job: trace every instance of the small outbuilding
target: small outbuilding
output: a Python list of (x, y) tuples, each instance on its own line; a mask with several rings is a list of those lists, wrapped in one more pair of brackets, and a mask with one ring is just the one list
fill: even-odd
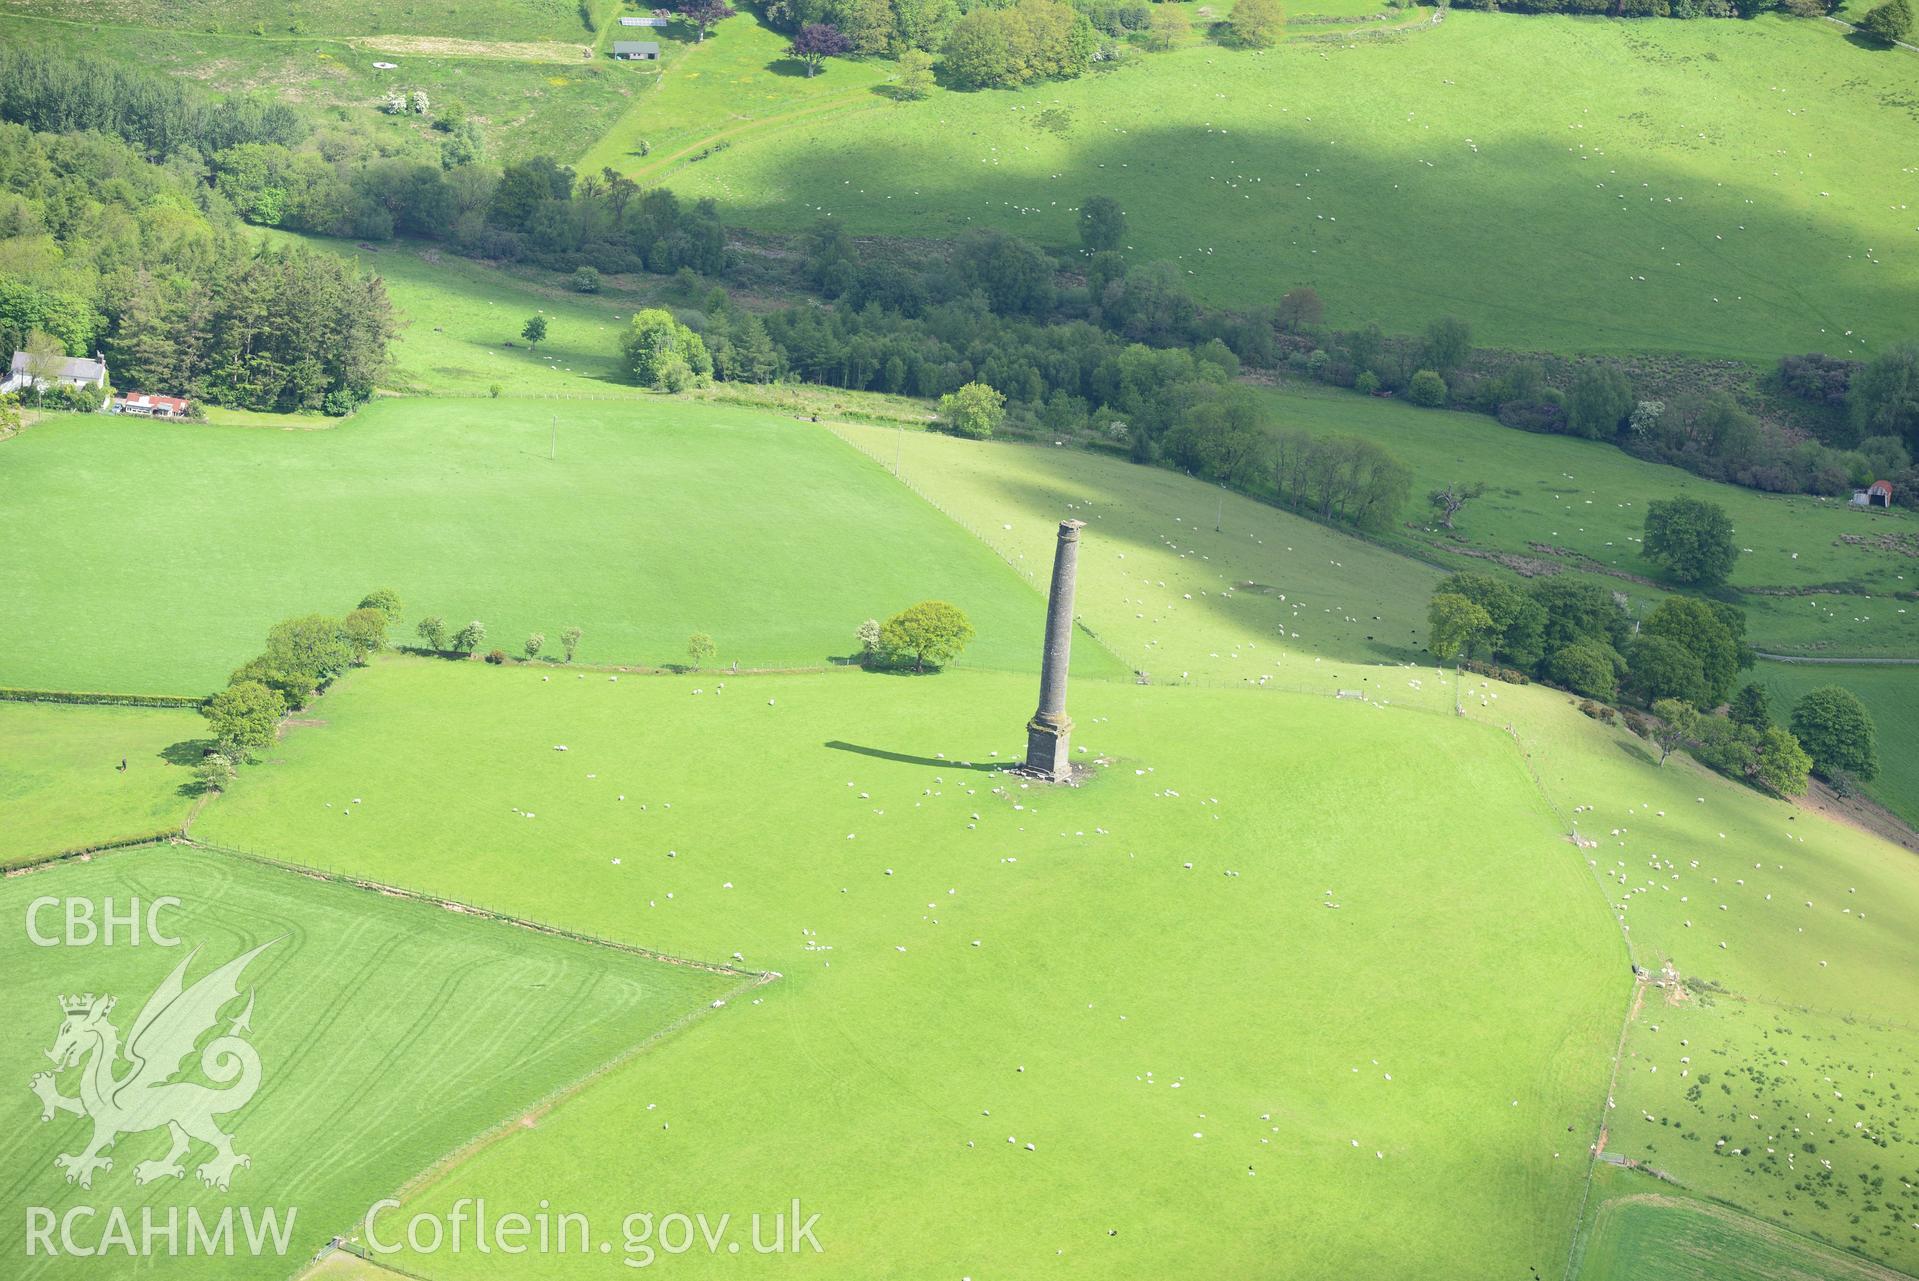
[(1889, 509), (1892, 505), (1892, 484), (1888, 481), (1882, 479), (1873, 481), (1865, 490), (1855, 490), (1851, 501), (1852, 505), (1870, 508), (1880, 508)]
[(116, 414), (173, 420), (184, 418), (188, 413), (189, 402), (183, 398), (134, 392), (113, 398), (110, 411)]
[(665, 28), (669, 23), (670, 19), (654, 16), (623, 16), (618, 19), (619, 25), (623, 27), (636, 28)]
[(613, 57), (618, 60), (634, 60), (657, 61), (660, 56), (660, 46), (657, 42), (645, 41), (616, 41), (613, 45)]

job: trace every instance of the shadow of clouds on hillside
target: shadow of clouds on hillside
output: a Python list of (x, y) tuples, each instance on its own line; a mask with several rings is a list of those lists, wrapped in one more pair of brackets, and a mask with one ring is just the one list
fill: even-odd
[[(1029, 179), (969, 153), (988, 143), (957, 127), (927, 145), (959, 152), (942, 169), (899, 171), (899, 138), (848, 132), (832, 136), (827, 157), (799, 133), (739, 141), (732, 162), (750, 148), (767, 204), (720, 198), (722, 216), (737, 226), (789, 226), (794, 203), (822, 194), (822, 167), (858, 177), (858, 203), (829, 211), (857, 235), (869, 210), (892, 232), (906, 219), (920, 236), (943, 237), (977, 225), (1041, 240), (1039, 221), (1018, 211), (1048, 212), (1058, 249), (1072, 236), (1069, 213), (1086, 195), (1107, 194), (1129, 203), (1133, 233), (1194, 241), (1173, 263), (1183, 271), (1213, 261), (1201, 237), (1231, 238), (1234, 260), (1257, 259), (1271, 301), (1296, 284), (1317, 283), (1333, 323), (1353, 327), (1375, 319), (1388, 331), (1413, 332), (1445, 313), (1509, 331), (1579, 320), (1583, 343), (1594, 348), (1774, 352), (1772, 339), (1739, 340), (1760, 313), (1767, 328), (1847, 331), (1899, 314), (1908, 301), (1899, 280), (1865, 264), (1865, 250), (1884, 237), (1825, 211), (1815, 220), (1789, 202), (1805, 194), (1707, 172), (1639, 153), (1620, 158), (1538, 140), (1491, 143), (1478, 152), (1461, 150), (1471, 125), (1449, 123), (1390, 153), (1318, 132), (1304, 121), (1225, 131), (1180, 125), (1115, 134), (1100, 123), (1095, 106), (1074, 105), (1073, 155), (1049, 162), (1056, 176)], [(1806, 297), (1822, 276), (1810, 265), (1783, 280), (1777, 266), (1796, 260), (1828, 265), (1844, 282), (1828, 301)], [(1330, 269), (1391, 301), (1359, 311), (1325, 277)], [(1193, 231), (1165, 209), (1170, 192), (1211, 207)], [(1437, 243), (1419, 227), (1469, 228)], [(1515, 262), (1546, 263), (1515, 283), (1510, 272)], [(1139, 212), (1149, 194), (1162, 208)], [(1259, 199), (1236, 217), (1243, 196)]]
[[(1052, 487), (1039, 480), (997, 480), (997, 487), (1010, 501), (1032, 511), (1056, 512), (1061, 519), (1074, 512), (1067, 504), (1090, 502), (1096, 512), (1129, 507), (1129, 501), (1097, 483), (1091, 470), (1076, 476), (1071, 487)], [(1431, 658), (1417, 643), (1417, 631), (1402, 644), (1378, 629), (1354, 648), (1332, 648), (1286, 639), (1287, 648), (1331, 660), (1368, 663), (1425, 662)], [(1221, 596), (1210, 594), (1179, 602), (1185, 608), (1197, 607), (1235, 628), (1259, 632), (1258, 639), (1278, 638), (1281, 615), (1275, 607), (1270, 617), (1251, 622), (1242, 607), (1229, 613)], [(1113, 544), (1125, 551), (1165, 552), (1160, 542), (1136, 533), (1128, 534), (1101, 521), (1088, 530), (1099, 542)], [(1211, 504), (1216, 486), (1161, 469), (1158, 474), (1176, 483), (1191, 483), (1197, 507)], [(1313, 532), (1340, 539), (1349, 537), (1330, 527), (1319, 526), (1281, 508), (1260, 503), (1276, 521), (1300, 521)], [(1352, 539), (1351, 546), (1366, 553), (1391, 556), (1395, 553)], [(1225, 537), (1207, 528), (1187, 527), (1199, 538)], [(1150, 656), (1120, 654), (1121, 661), (1133, 665)], [(1090, 623), (1096, 636), (1100, 619), (1088, 617), (1082, 608), (1079, 615)], [(1279, 589), (1288, 590), (1280, 574)], [(1241, 501), (1260, 502), (1238, 494)], [(1036, 574), (1050, 566), (1033, 567)], [(1381, 629), (1389, 625), (1382, 620), (1377, 623)]]

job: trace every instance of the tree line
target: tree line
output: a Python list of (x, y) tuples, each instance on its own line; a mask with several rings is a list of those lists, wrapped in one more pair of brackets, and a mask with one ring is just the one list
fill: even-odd
[(294, 109), (263, 95), (236, 95), (218, 101), (164, 75), (95, 58), (51, 53), (44, 49), (0, 46), (0, 120), (21, 124), (37, 132), (56, 134), (95, 132), (119, 137), (138, 148), (148, 160), (159, 162), (187, 154), (206, 159), (225, 149), (252, 142), (294, 146), (309, 134), (308, 122)]
[[(0, 50), (0, 118), (49, 135), (90, 131), (118, 138), (189, 183), (194, 174), (222, 197), (217, 203), (191, 188), (188, 203), (206, 210), (216, 205), (255, 225), (381, 242), (403, 234), (437, 241), (464, 255), (566, 270), (718, 273), (726, 265), (725, 229), (711, 201), (688, 205), (664, 189), (645, 190), (609, 169), (582, 176), (544, 156), (498, 167), (487, 162), (481, 133), (453, 105), (443, 104), (431, 123), (440, 136), (438, 148), (415, 146), (397, 155), (350, 124), (317, 121), (290, 106), (242, 95), (221, 99), (165, 76), (80, 54), (38, 50)], [(422, 93), (416, 109), (429, 110)]]
[[(1838, 686), (1812, 691), (1796, 703), (1789, 726), (1776, 723), (1765, 687), (1750, 682), (1738, 687), (1739, 673), (1754, 664), (1743, 611), (1724, 602), (1674, 596), (1663, 601), (1642, 621), (1629, 616), (1624, 595), (1560, 574), (1517, 583), (1503, 576), (1461, 572), (1441, 581), (1428, 604), (1428, 648), (1443, 661), (1472, 662), (1480, 653), (1511, 670), (1492, 673), (1544, 680), (1583, 696), (1582, 710), (1610, 722), (1615, 714), (1602, 704), (1623, 700), (1651, 710), (1653, 719), (1628, 714), (1627, 726), (1660, 746), (1662, 765), (1672, 750), (1684, 747), (1707, 766), (1780, 795), (1804, 793), (1809, 773), (1817, 773), (1842, 792), (1877, 774), (1876, 731), (1858, 697)], [(1643, 539), (1644, 553), (1684, 583), (1712, 586), (1724, 581), (1738, 552), (1724, 511), (1697, 499), (1679, 498), (1649, 503)]]

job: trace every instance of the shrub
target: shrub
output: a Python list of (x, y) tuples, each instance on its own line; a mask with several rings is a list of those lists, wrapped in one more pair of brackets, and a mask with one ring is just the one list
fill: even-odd
[(1459, 664), (1464, 670), (1509, 684), (1524, 686), (1532, 683), (1531, 678), (1524, 672), (1513, 668), (1471, 659), (1466, 659)]
[(507, 656), (503, 650), (496, 648), (487, 653), (484, 658), (485, 663), (496, 665), (506, 664)]
[(1428, 407), (1439, 407), (1446, 403), (1448, 392), (1446, 381), (1434, 370), (1421, 370), (1413, 376), (1408, 387), (1408, 397), (1413, 403)]
[(1370, 370), (1364, 370), (1356, 378), (1353, 385), (1355, 391), (1365, 395), (1375, 395), (1380, 391), (1381, 383), (1377, 375)]
[(1284, 30), (1285, 16), (1279, 0), (1236, 0), (1226, 25), (1229, 42), (1243, 48), (1271, 48), (1279, 42)]
[(991, 436), (994, 430), (1005, 421), (1005, 397), (990, 385), (976, 381), (967, 383), (952, 393), (941, 397), (938, 406), (939, 421), (953, 434), (971, 439), (983, 439)]
[(1581, 641), (1560, 648), (1552, 653), (1547, 663), (1550, 676), (1571, 690), (1589, 698), (1611, 698), (1616, 693), (1618, 672), (1609, 648), (1595, 641)]
[(589, 265), (583, 265), (574, 272), (570, 283), (574, 291), (584, 294), (598, 294), (602, 287), (602, 277), (597, 269)]

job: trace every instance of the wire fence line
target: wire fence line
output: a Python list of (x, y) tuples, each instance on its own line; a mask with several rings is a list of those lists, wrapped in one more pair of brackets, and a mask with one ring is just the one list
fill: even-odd
[[(990, 550), (1025, 580), (1045, 600), (1049, 593), (1049, 586), (1043, 586), (1037, 573), (1004, 552), (979, 528), (950, 510), (903, 473), (903, 467), (888, 463), (880, 454), (860, 443), (835, 432), (835, 436), (850, 447), (867, 456), (893, 475), (894, 479)], [(1074, 620), (1075, 626), (1103, 649), (1114, 659), (1130, 670), (1138, 671), (1136, 665), (1121, 654), (1117, 648), (1076, 614)]]

